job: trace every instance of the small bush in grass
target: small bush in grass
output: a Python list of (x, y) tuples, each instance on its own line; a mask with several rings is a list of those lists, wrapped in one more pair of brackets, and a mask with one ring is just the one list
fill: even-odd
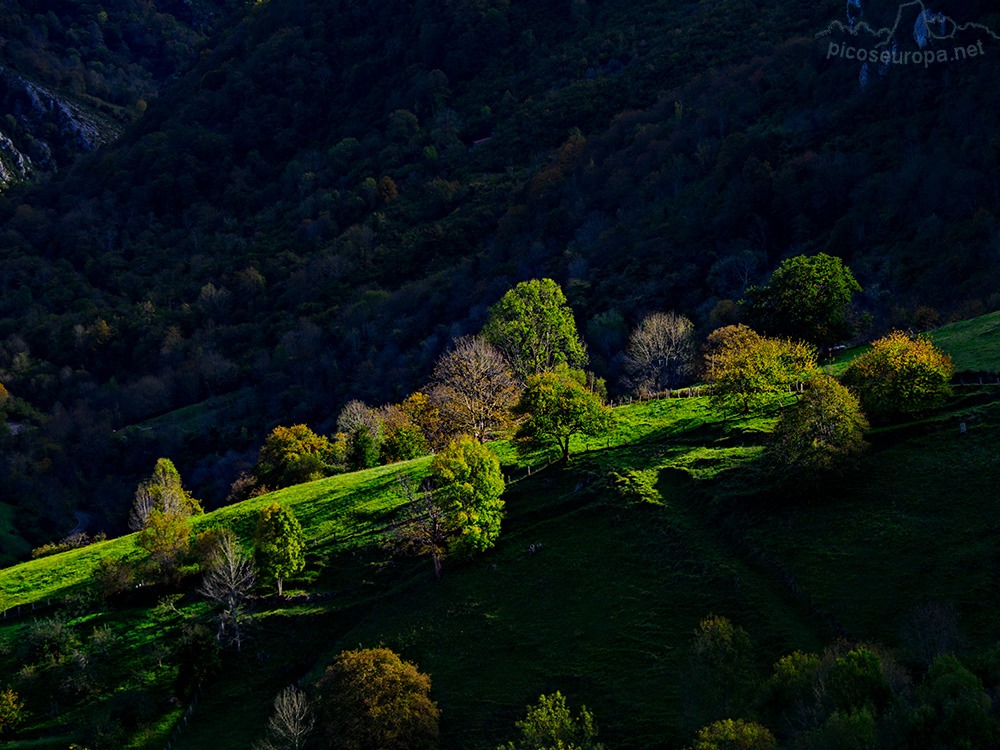
[(126, 560), (109, 558), (105, 557), (100, 559), (93, 575), (93, 579), (98, 593), (106, 599), (122, 594), (133, 586), (136, 575), (134, 566)]
[(651, 478), (647, 472), (627, 470), (623, 473), (612, 471), (609, 478), (612, 486), (622, 498), (630, 501), (654, 504), (660, 504), (660, 497)]
[(0, 735), (10, 734), (26, 718), (25, 705), (16, 692), (9, 688), (0, 693)]
[(79, 640), (73, 628), (59, 616), (32, 621), (28, 628), (27, 646), (31, 663), (36, 664), (55, 665), (68, 656), (79, 647)]
[(49, 556), (73, 549), (81, 548), (97, 542), (106, 540), (107, 536), (103, 532), (91, 537), (85, 533), (79, 533), (71, 535), (57, 542), (50, 542), (43, 545), (32, 550), (31, 555), (31, 559), (37, 559)]

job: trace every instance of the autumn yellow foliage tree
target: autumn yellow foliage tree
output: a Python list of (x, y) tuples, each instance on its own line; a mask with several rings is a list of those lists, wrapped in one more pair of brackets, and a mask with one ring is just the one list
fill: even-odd
[(0, 735), (7, 733), (14, 729), (17, 725), (23, 721), (25, 714), (24, 709), (25, 705), (16, 692), (7, 687), (6, 691), (0, 692)]
[(318, 725), (327, 743), (323, 746), (350, 750), (429, 750), (436, 744), (440, 711), (430, 698), (431, 678), (387, 648), (375, 648), (342, 652), (327, 669), (317, 686)]
[(262, 447), (258, 461), (252, 472), (259, 484), (276, 489), (314, 480), (329, 475), (333, 448), (326, 437), (316, 434), (303, 423), (289, 427), (277, 426), (271, 433)]
[(954, 370), (951, 359), (924, 337), (910, 335), (901, 331), (895, 331), (873, 343), (871, 349), (852, 362), (843, 375), (842, 382), (855, 391), (865, 412), (872, 421), (883, 423), (937, 408), (952, 393), (948, 384)]
[(778, 403), (794, 384), (808, 376), (817, 366), (815, 348), (808, 344), (761, 336), (745, 325), (727, 327), (715, 333), (716, 339), (709, 355), (711, 364), (705, 368), (712, 384), (711, 405), (724, 412), (751, 413)]
[(829, 376), (818, 376), (806, 382), (804, 395), (796, 408), (784, 410), (776, 425), (767, 452), (770, 465), (785, 478), (796, 479), (814, 477), (830, 471), (843, 469), (856, 459), (868, 446), (864, 438), (868, 423), (857, 399), (848, 389)]

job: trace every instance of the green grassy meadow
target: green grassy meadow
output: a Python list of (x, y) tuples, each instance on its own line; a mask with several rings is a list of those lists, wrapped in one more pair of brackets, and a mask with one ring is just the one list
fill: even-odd
[(993, 312), (970, 320), (953, 323), (931, 331), (928, 335), (935, 344), (952, 357), (956, 371), (1000, 371), (1000, 312)]
[[(994, 312), (968, 320), (948, 324), (927, 332), (926, 336), (937, 346), (951, 357), (956, 372), (1000, 372), (1000, 312)], [(852, 361), (870, 348), (867, 344), (839, 352), (824, 364), (824, 369), (828, 374), (840, 377)]]
[[(992, 504), (1000, 476), (1000, 394), (995, 387), (968, 386), (928, 419), (871, 433), (872, 449), (859, 470), (807, 495), (777, 505), (754, 468), (775, 415), (723, 421), (698, 397), (618, 407), (619, 430), (608, 439), (575, 441), (570, 463), (549, 465), (543, 455), (520, 458), (508, 443), (493, 444), (512, 483), (505, 494), (507, 516), (498, 546), (469, 563), (446, 561), (443, 581), (434, 582), (429, 560), (397, 557), (386, 541), (401, 504), (395, 475), (427, 473), (429, 458), (323, 479), (215, 511), (193, 520), (195, 531), (226, 524), (249, 540), (257, 508), (274, 501), (293, 507), (309, 537), (308, 570), (288, 590), (333, 595), (310, 603), (262, 603), (244, 654), (225, 653), (223, 674), (205, 686), (197, 709), (174, 748), (214, 750), (249, 747), (262, 733), (274, 695), (289, 683), (313, 684), (331, 658), (345, 648), (388, 646), (430, 674), (442, 715), (442, 748), (493, 748), (512, 736), (514, 723), (540, 694), (560, 689), (574, 706), (584, 703), (594, 712), (608, 748), (679, 748), (692, 737), (683, 702), (688, 643), (700, 620), (711, 613), (728, 617), (752, 634), (762, 670), (792, 649), (818, 651), (840, 636), (899, 648), (905, 619), (928, 600), (955, 608), (967, 648), (983, 648), (1000, 640), (1000, 628), (992, 614), (1000, 605), (996, 543), (1000, 522)], [(63, 747), (100, 707), (128, 689), (142, 689), (156, 699), (157, 717), (127, 747), (163, 747), (184, 707), (169, 703), (177, 670), (162, 658), (187, 618), (204, 617), (208, 606), (193, 592), (193, 579), (174, 607), (141, 598), (97, 615), (66, 611), (83, 643), (99, 628), (115, 635), (114, 669), (122, 678), (99, 690), (97, 700), (52, 710), (35, 702), (23, 742), (0, 744), (0, 748)], [(139, 556), (130, 536), (0, 570), (0, 593), (5, 609), (85, 591), (99, 558)], [(25, 617), (0, 623), (0, 667), (12, 682), (31, 619)], [(658, 495), (654, 503), (625, 499), (610, 486), (609, 473), (639, 471), (652, 479)], [(962, 352), (972, 332), (948, 333)]]

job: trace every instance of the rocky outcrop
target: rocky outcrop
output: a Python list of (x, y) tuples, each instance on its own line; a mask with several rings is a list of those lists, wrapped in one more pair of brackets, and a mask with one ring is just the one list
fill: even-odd
[(17, 148), (9, 137), (0, 130), (0, 189), (14, 183), (25, 180), (32, 173), (32, 160)]
[(50, 172), (71, 162), (79, 153), (92, 151), (117, 139), (122, 128), (109, 117), (82, 103), (28, 79), (9, 69), (0, 68), (0, 190), (10, 185), (27, 179), (37, 172)]

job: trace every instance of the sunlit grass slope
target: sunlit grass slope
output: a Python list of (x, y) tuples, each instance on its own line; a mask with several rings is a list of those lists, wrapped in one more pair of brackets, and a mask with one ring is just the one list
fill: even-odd
[(994, 312), (970, 320), (953, 323), (931, 331), (928, 335), (935, 344), (952, 357), (956, 371), (1000, 371), (1000, 312)]
[[(196, 528), (228, 523), (248, 538), (255, 509), (275, 500), (292, 505), (311, 541), (307, 574), (290, 589), (334, 594), (317, 602), (263, 606), (243, 655), (227, 654), (225, 673), (208, 686), (177, 748), (213, 750), (248, 747), (261, 735), (274, 695), (290, 682), (312, 683), (341, 649), (383, 645), (392, 648), (433, 676), (433, 694), (442, 711), (443, 749), (494, 748), (508, 738), (525, 705), (556, 689), (593, 710), (609, 748), (680, 747), (691, 739), (683, 701), (688, 642), (698, 622), (710, 612), (729, 617), (752, 633), (763, 668), (791, 649), (817, 650), (841, 635), (899, 646), (902, 622), (927, 599), (954, 606), (970, 648), (1000, 640), (1000, 629), (991, 614), (1000, 604), (994, 576), (997, 523), (992, 490), (1000, 479), (1000, 401), (992, 388), (966, 388), (943, 410), (925, 420), (872, 434), (872, 453), (857, 474), (834, 479), (827, 488), (778, 505), (754, 467), (775, 416), (722, 422), (708, 410), (705, 398), (677, 399), (616, 409), (621, 428), (601, 445), (582, 440), (569, 464), (548, 467), (535, 455), (531, 478), (508, 444), (496, 444), (507, 475), (518, 480), (505, 493), (508, 515), (497, 547), (470, 562), (446, 561), (443, 581), (434, 582), (429, 560), (394, 557), (384, 540), (397, 518), (396, 473), (424, 474), (430, 458), (309, 483), (208, 514), (196, 520)], [(151, 657), (158, 645), (173, 642), (185, 617), (204, 614), (207, 606), (191, 591), (177, 603), (177, 609), (134, 606), (76, 621), (81, 633), (106, 625), (122, 638), (123, 685), (141, 686), (163, 702), (171, 693), (174, 668)], [(4, 595), (28, 602), (38, 590), (54, 594), (82, 586), (98, 555), (136, 555), (130, 537), (0, 571)], [(611, 487), (610, 473), (643, 471), (658, 490), (652, 504), (624, 498)], [(93, 707), (80, 706), (58, 720), (36, 715), (31, 736), (63, 735), (67, 723), (86, 721)], [(178, 711), (164, 707), (154, 727), (133, 740), (132, 747), (164, 746)], [(16, 643), (27, 626), (24, 620), (0, 627), (0, 638)], [(0, 657), (0, 668), (17, 669), (12, 657)]]

